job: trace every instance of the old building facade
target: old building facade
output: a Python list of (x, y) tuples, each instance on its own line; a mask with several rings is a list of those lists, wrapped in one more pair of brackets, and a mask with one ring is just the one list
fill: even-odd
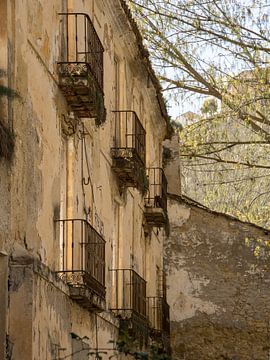
[(269, 230), (210, 209), (182, 194), (180, 177), (176, 175), (180, 168), (179, 157), (179, 138), (173, 135), (172, 140), (164, 142), (165, 149), (170, 152), (165, 169), (165, 173), (168, 181), (168, 215), (170, 222), (170, 235), (164, 239), (164, 261), (167, 277), (167, 300), (170, 305), (171, 335), (172, 358), (176, 360), (262, 360), (270, 358), (269, 304), (270, 292), (269, 288), (270, 276), (269, 260), (270, 256), (270, 243)]
[(13, 1), (3, 0), (0, 4), (1, 21), (0, 30), (0, 68), (5, 71), (4, 83), (16, 91), (18, 96), (1, 100), (1, 125), (15, 145), (11, 161), (1, 153), (0, 173), (1, 208), (0, 213), (0, 260), (1, 302), (0, 358), (27, 360), (34, 359), (87, 359), (99, 354), (105, 359), (115, 353), (115, 345), (122, 330), (131, 335), (137, 348), (145, 348), (154, 341), (167, 349), (169, 345), (169, 309), (166, 299), (166, 290), (163, 263), (163, 244), (168, 220), (167, 216), (166, 181), (162, 168), (162, 141), (170, 136), (170, 126), (158, 82), (153, 72), (139, 32), (124, 1), (120, 0)]
[(269, 265), (270, 251), (269, 230), (260, 227), (240, 220), (231, 216), (213, 211), (197, 202), (181, 194), (180, 177), (175, 175), (179, 165), (179, 139), (174, 135), (172, 140), (164, 143), (165, 147), (170, 150), (171, 155), (165, 170), (168, 181), (168, 215), (170, 222), (170, 235), (165, 238), (164, 249), (164, 261), (167, 277), (167, 297), (170, 307), (172, 359), (201, 360), (261, 360), (268, 359), (270, 355), (269, 348), (269, 296), (270, 269)]
[(263, 360), (269, 358), (269, 325), (270, 269), (269, 264), (270, 252), (269, 231), (249, 223), (242, 222), (235, 218), (220, 213), (214, 212), (183, 196), (168, 194), (168, 208), (171, 233), (165, 244), (165, 263), (167, 270), (168, 301), (171, 309), (171, 338), (173, 359), (202, 360), (232, 359), (237, 360)]

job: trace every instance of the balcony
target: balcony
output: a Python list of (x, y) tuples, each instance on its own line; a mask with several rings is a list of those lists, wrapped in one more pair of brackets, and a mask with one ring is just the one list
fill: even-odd
[(148, 180), (148, 190), (145, 197), (145, 218), (148, 225), (159, 227), (165, 227), (168, 221), (167, 214), (167, 181), (164, 172), (162, 168), (147, 168), (146, 173)]
[(133, 270), (131, 269), (117, 269), (115, 270), (111, 270), (112, 274), (112, 281), (113, 289), (111, 309), (120, 320), (120, 331), (128, 331), (129, 335), (141, 343), (141, 345), (146, 344), (148, 336), (148, 323), (146, 311), (146, 281)]
[(61, 20), (60, 22), (62, 39), (61, 40), (62, 46), (61, 59), (58, 63), (59, 81), (59, 85), (71, 109), (78, 118), (95, 118), (98, 125), (105, 121), (106, 113), (104, 105), (103, 82), (103, 54), (104, 50), (101, 42), (88, 15), (83, 13), (60, 13)]
[(170, 334), (170, 323), (169, 310), (169, 306), (166, 301), (163, 297), (147, 297), (147, 312), (149, 320), (149, 326), (153, 333), (160, 334), (166, 334), (168, 337)]
[(57, 220), (56, 222), (60, 240), (61, 248), (59, 276), (69, 285), (71, 298), (84, 307), (92, 311), (100, 312), (104, 310), (105, 306), (105, 241), (97, 232), (86, 220), (78, 219), (69, 219), (67, 220)]
[(145, 153), (146, 149), (145, 144), (145, 131), (137, 115), (134, 111), (114, 111), (115, 120), (114, 143), (111, 152), (113, 163), (112, 167), (117, 175), (121, 186), (138, 188), (140, 191), (144, 192), (147, 185), (147, 181), (145, 173)]
[(170, 325), (169, 306), (167, 303), (165, 298), (161, 297), (147, 297), (147, 312), (149, 320), (150, 334), (151, 339), (155, 342), (159, 344), (167, 353), (170, 353)]

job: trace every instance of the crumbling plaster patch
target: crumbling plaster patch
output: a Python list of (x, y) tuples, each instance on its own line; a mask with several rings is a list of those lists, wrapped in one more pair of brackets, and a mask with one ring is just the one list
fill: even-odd
[[(195, 316), (197, 311), (208, 314), (213, 314), (218, 310), (218, 306), (209, 301), (201, 300), (198, 296), (201, 290), (202, 286), (206, 286), (209, 281), (208, 279), (199, 278), (194, 278), (192, 274), (187, 271), (183, 270), (174, 273), (170, 273), (170, 276), (168, 280), (167, 285), (171, 292), (175, 291), (175, 294), (170, 294), (174, 299), (174, 303), (171, 304), (172, 310), (170, 315), (171, 317), (171, 321), (179, 321)], [(180, 291), (178, 290), (185, 287), (185, 292)]]
[[(244, 360), (252, 359), (263, 360), (267, 359), (270, 335), (269, 329), (270, 319), (270, 307), (269, 302), (270, 294), (269, 237), (268, 232), (251, 224), (244, 223), (221, 214), (214, 213), (193, 204), (178, 200), (170, 199), (168, 208), (171, 228), (171, 234), (165, 245), (165, 262), (168, 274), (168, 301), (171, 306), (171, 317), (172, 343), (175, 359), (198, 360), (211, 359)], [(260, 250), (256, 251), (260, 244)]]

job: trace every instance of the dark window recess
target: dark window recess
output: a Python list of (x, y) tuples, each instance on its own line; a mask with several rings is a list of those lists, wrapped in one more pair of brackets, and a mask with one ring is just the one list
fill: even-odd
[(113, 146), (111, 149), (111, 154), (113, 161), (113, 168), (117, 175), (122, 186), (131, 187), (135, 187), (142, 191), (145, 191), (147, 186), (147, 181), (145, 171), (146, 141), (145, 137), (146, 133), (135, 111), (114, 111), (114, 133)]
[(56, 220), (61, 246), (60, 268), (58, 272), (59, 276), (70, 286), (70, 294), (72, 298), (83, 306), (93, 311), (100, 311), (104, 310), (105, 302), (105, 241), (102, 237), (86, 220), (80, 219), (69, 219), (65, 220)]
[(167, 181), (164, 172), (162, 168), (146, 168), (146, 174), (148, 182), (148, 189), (145, 196), (145, 217), (148, 224), (154, 226), (161, 227), (165, 226), (168, 220), (167, 213)]
[(112, 300), (111, 309), (115, 314), (116, 316), (120, 318), (121, 331), (128, 331), (131, 336), (138, 340), (141, 345), (142, 346), (147, 343), (148, 335), (148, 322), (146, 310), (146, 281), (132, 269), (118, 269), (114, 270), (111, 270), (112, 274)]
[(83, 13), (60, 13), (61, 54), (61, 58), (58, 63), (59, 79), (59, 85), (63, 92), (68, 104), (75, 115), (81, 118), (96, 118), (97, 125), (104, 122), (106, 117), (106, 112), (104, 104), (103, 82), (104, 70), (103, 57), (104, 49), (89, 16)]

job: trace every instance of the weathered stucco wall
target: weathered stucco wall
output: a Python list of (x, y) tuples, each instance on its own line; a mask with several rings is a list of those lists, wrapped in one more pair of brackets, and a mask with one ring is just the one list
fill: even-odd
[(270, 237), (267, 231), (250, 224), (244, 223), (224, 215), (212, 212), (180, 197), (171, 195), (168, 208), (171, 232), (165, 246), (165, 260), (168, 277), (168, 301), (171, 307), (171, 325), (173, 354), (175, 359), (198, 360), (210, 359), (245, 360), (265, 360), (269, 358), (270, 348)]
[[(108, 347), (109, 341), (117, 339), (118, 321), (110, 310), (114, 293), (111, 269), (123, 268), (135, 271), (148, 282), (147, 296), (158, 296), (158, 270), (163, 268), (163, 230), (149, 229), (145, 234), (144, 195), (137, 189), (119, 185), (119, 179), (112, 167), (111, 149), (115, 135), (115, 110), (135, 110), (147, 131), (146, 148), (147, 156), (146, 167), (161, 167), (162, 142), (167, 133), (167, 119), (160, 107), (161, 102), (157, 98), (157, 86), (151, 79), (142, 50), (142, 45), (135, 34), (131, 19), (120, 0), (91, 0), (17, 1), (2, 0), (0, 4), (0, 12), (4, 20), (0, 25), (0, 65), (7, 73), (2, 81), (18, 92), (18, 97), (0, 104), (4, 111), (0, 121), (7, 123), (14, 132), (15, 147), (12, 159), (8, 162), (0, 158), (0, 252), (6, 253), (5, 269), (0, 269), (1, 278), (7, 284), (1, 293), (0, 318), (4, 328), (0, 335), (0, 359), (7, 334), (7, 358), (12, 359), (59, 359), (72, 353), (71, 332), (82, 338), (87, 337), (91, 346), (96, 344), (96, 315), (99, 329), (99, 347)], [(107, 113), (106, 122), (97, 127), (94, 118), (78, 118), (71, 112), (61, 88), (58, 63), (65, 51), (65, 24), (59, 13), (68, 12), (87, 13), (104, 48), (104, 89), (104, 100)], [(83, 239), (76, 235), (73, 240), (65, 243), (57, 220), (74, 218), (86, 220), (105, 240), (105, 277), (106, 305), (102, 314), (95, 315), (71, 300), (69, 290), (64, 281), (59, 280), (57, 273), (63, 269), (65, 260), (73, 270), (83, 270), (78, 263), (83, 257), (76, 253), (73, 260), (73, 248), (82, 248)], [(116, 74), (119, 70), (119, 101), (116, 105)], [(9, 302), (7, 302), (7, 285), (8, 260), (10, 264), (9, 286)], [(116, 58), (120, 69), (115, 68)], [(80, 41), (84, 44), (85, 38), (81, 37)], [(33, 264), (39, 264), (37, 270)]]
[[(143, 247), (134, 245), (135, 238), (144, 241), (143, 222), (144, 201), (141, 193), (136, 189), (119, 189), (117, 177), (112, 169), (111, 149), (113, 142), (115, 119), (113, 112), (115, 108), (114, 58), (118, 58), (120, 70), (120, 91), (121, 109), (135, 110), (147, 129), (147, 167), (161, 165), (161, 144), (166, 132), (166, 124), (160, 112), (154, 87), (149, 85), (144, 67), (137, 61), (138, 49), (135, 38), (125, 14), (121, 8), (119, 1), (99, 1), (55, 1), (51, 4), (34, 1), (30, 1), (27, 6), (21, 1), (17, 1), (14, 6), (5, 1), (8, 15), (7, 21), (12, 29), (10, 34), (12, 47), (16, 49), (16, 55), (13, 60), (14, 74), (14, 87), (21, 96), (13, 101), (13, 127), (16, 139), (14, 156), (10, 175), (5, 167), (1, 170), (0, 185), (3, 190), (4, 201), (0, 211), (3, 216), (0, 225), (0, 241), (3, 233), (8, 233), (8, 253), (12, 252), (15, 243), (26, 249), (52, 269), (57, 270), (59, 266), (59, 241), (55, 237), (55, 219), (64, 218), (85, 218), (87, 212), (88, 221), (105, 237), (107, 243), (106, 250), (109, 268), (112, 255), (111, 246), (115, 232), (114, 225), (114, 208), (116, 200), (126, 217), (133, 220), (120, 222), (121, 231), (119, 237), (123, 237), (128, 251), (125, 257), (127, 267), (134, 267), (141, 275), (145, 276), (145, 263), (142, 256)], [(63, 121), (70, 120), (69, 110), (64, 97), (58, 85), (57, 61), (62, 60), (60, 56), (62, 43), (59, 12), (63, 12), (68, 9), (72, 12), (83, 12), (89, 15), (104, 46), (104, 90), (107, 119), (104, 125), (97, 128), (93, 119), (86, 119), (82, 121), (87, 132), (86, 139), (86, 150), (82, 157), (82, 142), (79, 138), (81, 128), (68, 138), (62, 134)], [(88, 186), (82, 186), (83, 175), (86, 179), (90, 177)], [(91, 174), (87, 174), (86, 155)], [(0, 249), (5, 249), (5, 244), (0, 243)], [(161, 255), (159, 265), (163, 264)]]
[[(114, 354), (112, 340), (117, 339), (119, 325), (118, 320), (114, 318), (110, 312), (105, 312), (101, 314), (95, 314), (87, 311), (72, 301), (69, 296), (69, 288), (47, 267), (37, 260), (26, 258), (21, 258), (11, 264), (10, 277), (9, 281), (10, 287), (10, 305), (13, 310), (9, 317), (9, 322), (10, 330), (8, 340), (8, 349), (7, 358), (25, 360), (34, 359), (38, 360), (41, 359), (52, 360), (65, 358), (69, 358), (73, 352), (72, 345), (72, 334), (76, 334), (80, 339), (84, 339), (84, 345), (88, 352), (92, 352), (96, 349), (103, 349), (108, 353), (102, 357), (107, 358)], [(82, 356), (83, 351), (77, 353)], [(82, 357), (83, 360), (89, 357)]]

